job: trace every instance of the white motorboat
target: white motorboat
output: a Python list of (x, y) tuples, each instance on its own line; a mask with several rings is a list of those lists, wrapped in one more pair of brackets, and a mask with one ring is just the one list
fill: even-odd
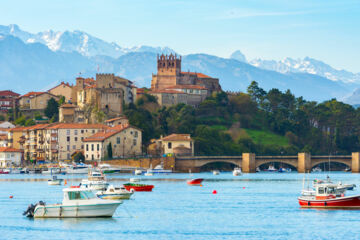
[(91, 190), (82, 188), (74, 187), (63, 189), (63, 200), (61, 204), (46, 204), (41, 201), (35, 205), (31, 204), (28, 208), (23, 214), (28, 217), (41, 218), (70, 218), (93, 217), (112, 217), (117, 208), (123, 201), (116, 200), (105, 200), (97, 197)]
[(256, 172), (261, 172), (261, 170), (258, 166), (256, 169)]
[(269, 165), (268, 169), (265, 171), (272, 172), (276, 172), (277, 170), (273, 165)]
[(242, 175), (242, 173), (241, 168), (237, 168), (239, 167), (235, 168), (234, 168), (233, 172), (233, 176), (238, 176)]
[(105, 190), (108, 186), (109, 185), (106, 180), (104, 175), (100, 172), (92, 171), (88, 173), (88, 179), (83, 179), (81, 182), (81, 186), (92, 190)]
[(213, 170), (213, 175), (219, 175), (220, 173), (220, 171), (218, 170)]
[(87, 174), (91, 169), (92, 171), (92, 166), (91, 166), (84, 164), (78, 164), (76, 165), (68, 165), (66, 168), (66, 173), (69, 174)]
[(320, 167), (316, 167), (312, 169), (311, 172), (314, 173), (318, 172), (322, 172), (322, 169)]
[(51, 177), (53, 178), (48, 180), (48, 185), (61, 185), (61, 184), (63, 180), (64, 179), (60, 179), (56, 177), (58, 176), (53, 176)]
[(135, 175), (142, 175), (142, 173), (143, 171), (139, 169), (136, 169), (134, 172)]
[(52, 168), (48, 168), (47, 170), (42, 171), (42, 174), (46, 175), (51, 174), (49, 175), (56, 174), (60, 174), (61, 172), (61, 168), (55, 167), (50, 167)]
[(165, 174), (172, 173), (172, 170), (170, 170), (164, 169), (162, 164), (158, 164), (160, 165), (155, 166), (154, 170), (153, 168), (152, 171), (154, 174)]
[(141, 179), (139, 178), (130, 178), (129, 180), (131, 183), (140, 182)]
[(102, 173), (103, 172), (104, 174), (119, 173), (121, 169), (119, 168), (114, 167), (109, 164), (100, 164), (99, 167)]
[(144, 175), (147, 176), (153, 176), (153, 173), (151, 169), (148, 169)]
[(100, 198), (105, 199), (110, 199), (114, 200), (121, 199), (130, 199), (131, 195), (135, 192), (126, 190), (126, 188), (122, 186), (120, 187), (114, 187), (113, 185), (109, 185), (109, 187), (104, 191), (99, 191), (95, 194)]

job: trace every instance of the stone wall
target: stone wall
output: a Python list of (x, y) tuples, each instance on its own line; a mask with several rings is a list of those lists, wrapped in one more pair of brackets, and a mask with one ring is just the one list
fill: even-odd
[(175, 170), (175, 158), (173, 157), (159, 157), (155, 158), (142, 158), (130, 159), (132, 158), (126, 159), (116, 159), (104, 161), (101, 161), (101, 163), (104, 163), (112, 165), (120, 166), (124, 166), (138, 168), (148, 168), (152, 167), (153, 168), (162, 163), (163, 161), (164, 167), (163, 165), (164, 169), (168, 169)]

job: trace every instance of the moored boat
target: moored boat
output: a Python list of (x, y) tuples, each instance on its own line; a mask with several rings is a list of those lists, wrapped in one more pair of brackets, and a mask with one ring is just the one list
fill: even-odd
[(269, 165), (268, 169), (263, 170), (265, 171), (272, 172), (277, 172), (277, 170), (273, 165)]
[(148, 169), (144, 175), (147, 176), (153, 176), (153, 173), (151, 169)]
[(213, 175), (219, 175), (220, 173), (220, 171), (218, 170), (213, 170)]
[(61, 184), (63, 180), (64, 179), (60, 179), (56, 177), (58, 176), (53, 176), (51, 177), (53, 178), (48, 180), (48, 185), (61, 185)]
[(187, 184), (190, 185), (201, 185), (201, 184), (204, 179), (202, 178), (195, 178), (197, 179), (192, 179), (187, 181)]
[(328, 183), (319, 183), (315, 185), (315, 191), (308, 195), (305, 195), (303, 191), (302, 195), (298, 199), (300, 207), (305, 208), (335, 208), (348, 209), (346, 208), (352, 209), (356, 208), (360, 209), (360, 195), (349, 196), (345, 196), (346, 188), (341, 188), (338, 184)]
[(143, 171), (139, 169), (136, 169), (134, 172), (135, 175), (141, 175)]
[(81, 181), (81, 186), (93, 190), (105, 190), (108, 186), (109, 185), (106, 180), (104, 175), (101, 172), (91, 171), (88, 174), (88, 178)]
[(154, 167), (156, 168), (152, 169), (152, 172), (155, 174), (165, 174), (172, 173), (172, 170), (164, 169), (163, 165), (161, 164), (158, 165)]
[(313, 173), (322, 172), (322, 169), (320, 167), (316, 167), (312, 169), (311, 172)]
[(10, 170), (6, 169), (0, 169), (0, 174), (9, 174), (10, 172)]
[(110, 199), (114, 200), (121, 199), (130, 199), (131, 195), (135, 192), (134, 191), (132, 188), (130, 191), (126, 190), (126, 188), (122, 186), (120, 187), (114, 187), (113, 185), (109, 185), (109, 187), (104, 191), (99, 191), (95, 194), (100, 198), (105, 199)]
[(152, 191), (152, 190), (154, 187), (154, 185), (141, 184), (131, 183), (126, 183), (128, 184), (124, 184), (124, 187), (129, 191), (133, 190), (137, 192), (141, 192), (143, 191), (148, 192)]
[(61, 204), (50, 204), (48, 205), (41, 201), (35, 205), (31, 204), (28, 208), (23, 214), (28, 217), (41, 218), (67, 218), (96, 217), (112, 217), (115, 211), (122, 201), (106, 200), (96, 197), (92, 191), (85, 189), (76, 187), (72, 187), (63, 189), (63, 200)]
[(235, 168), (234, 168), (233, 172), (233, 176), (238, 176), (242, 175), (242, 173), (241, 168), (237, 168), (239, 167)]

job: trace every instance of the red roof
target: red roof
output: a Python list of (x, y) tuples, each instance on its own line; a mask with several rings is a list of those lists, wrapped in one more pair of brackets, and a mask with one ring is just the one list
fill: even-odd
[(97, 133), (89, 137), (84, 139), (83, 142), (97, 142), (101, 141), (101, 142), (114, 135), (130, 127), (129, 125), (118, 125), (112, 128), (109, 128), (103, 131)]
[(169, 87), (166, 89), (200, 89), (205, 90), (208, 88), (202, 87), (204, 86), (194, 85), (176, 85), (174, 86)]
[(59, 86), (64, 85), (70, 87), (71, 87), (69, 83), (67, 83), (61, 82), (61, 83), (48, 90), (48, 92), (49, 92), (54, 89), (58, 87)]
[(195, 75), (199, 78), (211, 78), (211, 77), (202, 73), (190, 72), (181, 72), (181, 74), (188, 75)]
[(154, 94), (158, 93), (162, 93), (177, 94), (185, 94), (184, 92), (173, 90), (153, 90), (150, 92), (148, 93), (154, 93)]
[(53, 126), (48, 127), (48, 129), (105, 129), (109, 127), (103, 124), (94, 124), (76, 123), (59, 123)]
[(5, 91), (0, 91), (0, 95), (1, 97), (5, 96), (12, 97), (17, 97), (21, 95), (10, 90), (3, 90)]
[(31, 97), (40, 95), (46, 92), (30, 92), (26, 94), (21, 96), (22, 97)]
[(124, 116), (122, 116), (120, 117), (114, 118), (106, 120), (105, 122), (112, 122), (117, 120), (126, 119), (128, 119)]
[(0, 152), (23, 152), (21, 150), (13, 148), (7, 147), (0, 147)]
[(160, 139), (163, 141), (192, 141), (191, 136), (190, 138), (190, 134), (172, 134), (170, 135), (169, 135)]

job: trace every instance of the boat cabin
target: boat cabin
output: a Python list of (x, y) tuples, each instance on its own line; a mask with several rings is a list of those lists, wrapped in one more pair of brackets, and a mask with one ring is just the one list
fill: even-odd
[(337, 188), (339, 187), (335, 184), (317, 184), (315, 188), (316, 199), (318, 200), (329, 199), (339, 197), (343, 197), (345, 192), (343, 188)]
[(64, 194), (63, 198), (63, 202), (66, 201), (72, 201), (87, 200), (96, 198), (95, 194), (91, 191), (90, 190), (86, 190), (76, 187), (73, 187), (69, 188), (63, 189)]

